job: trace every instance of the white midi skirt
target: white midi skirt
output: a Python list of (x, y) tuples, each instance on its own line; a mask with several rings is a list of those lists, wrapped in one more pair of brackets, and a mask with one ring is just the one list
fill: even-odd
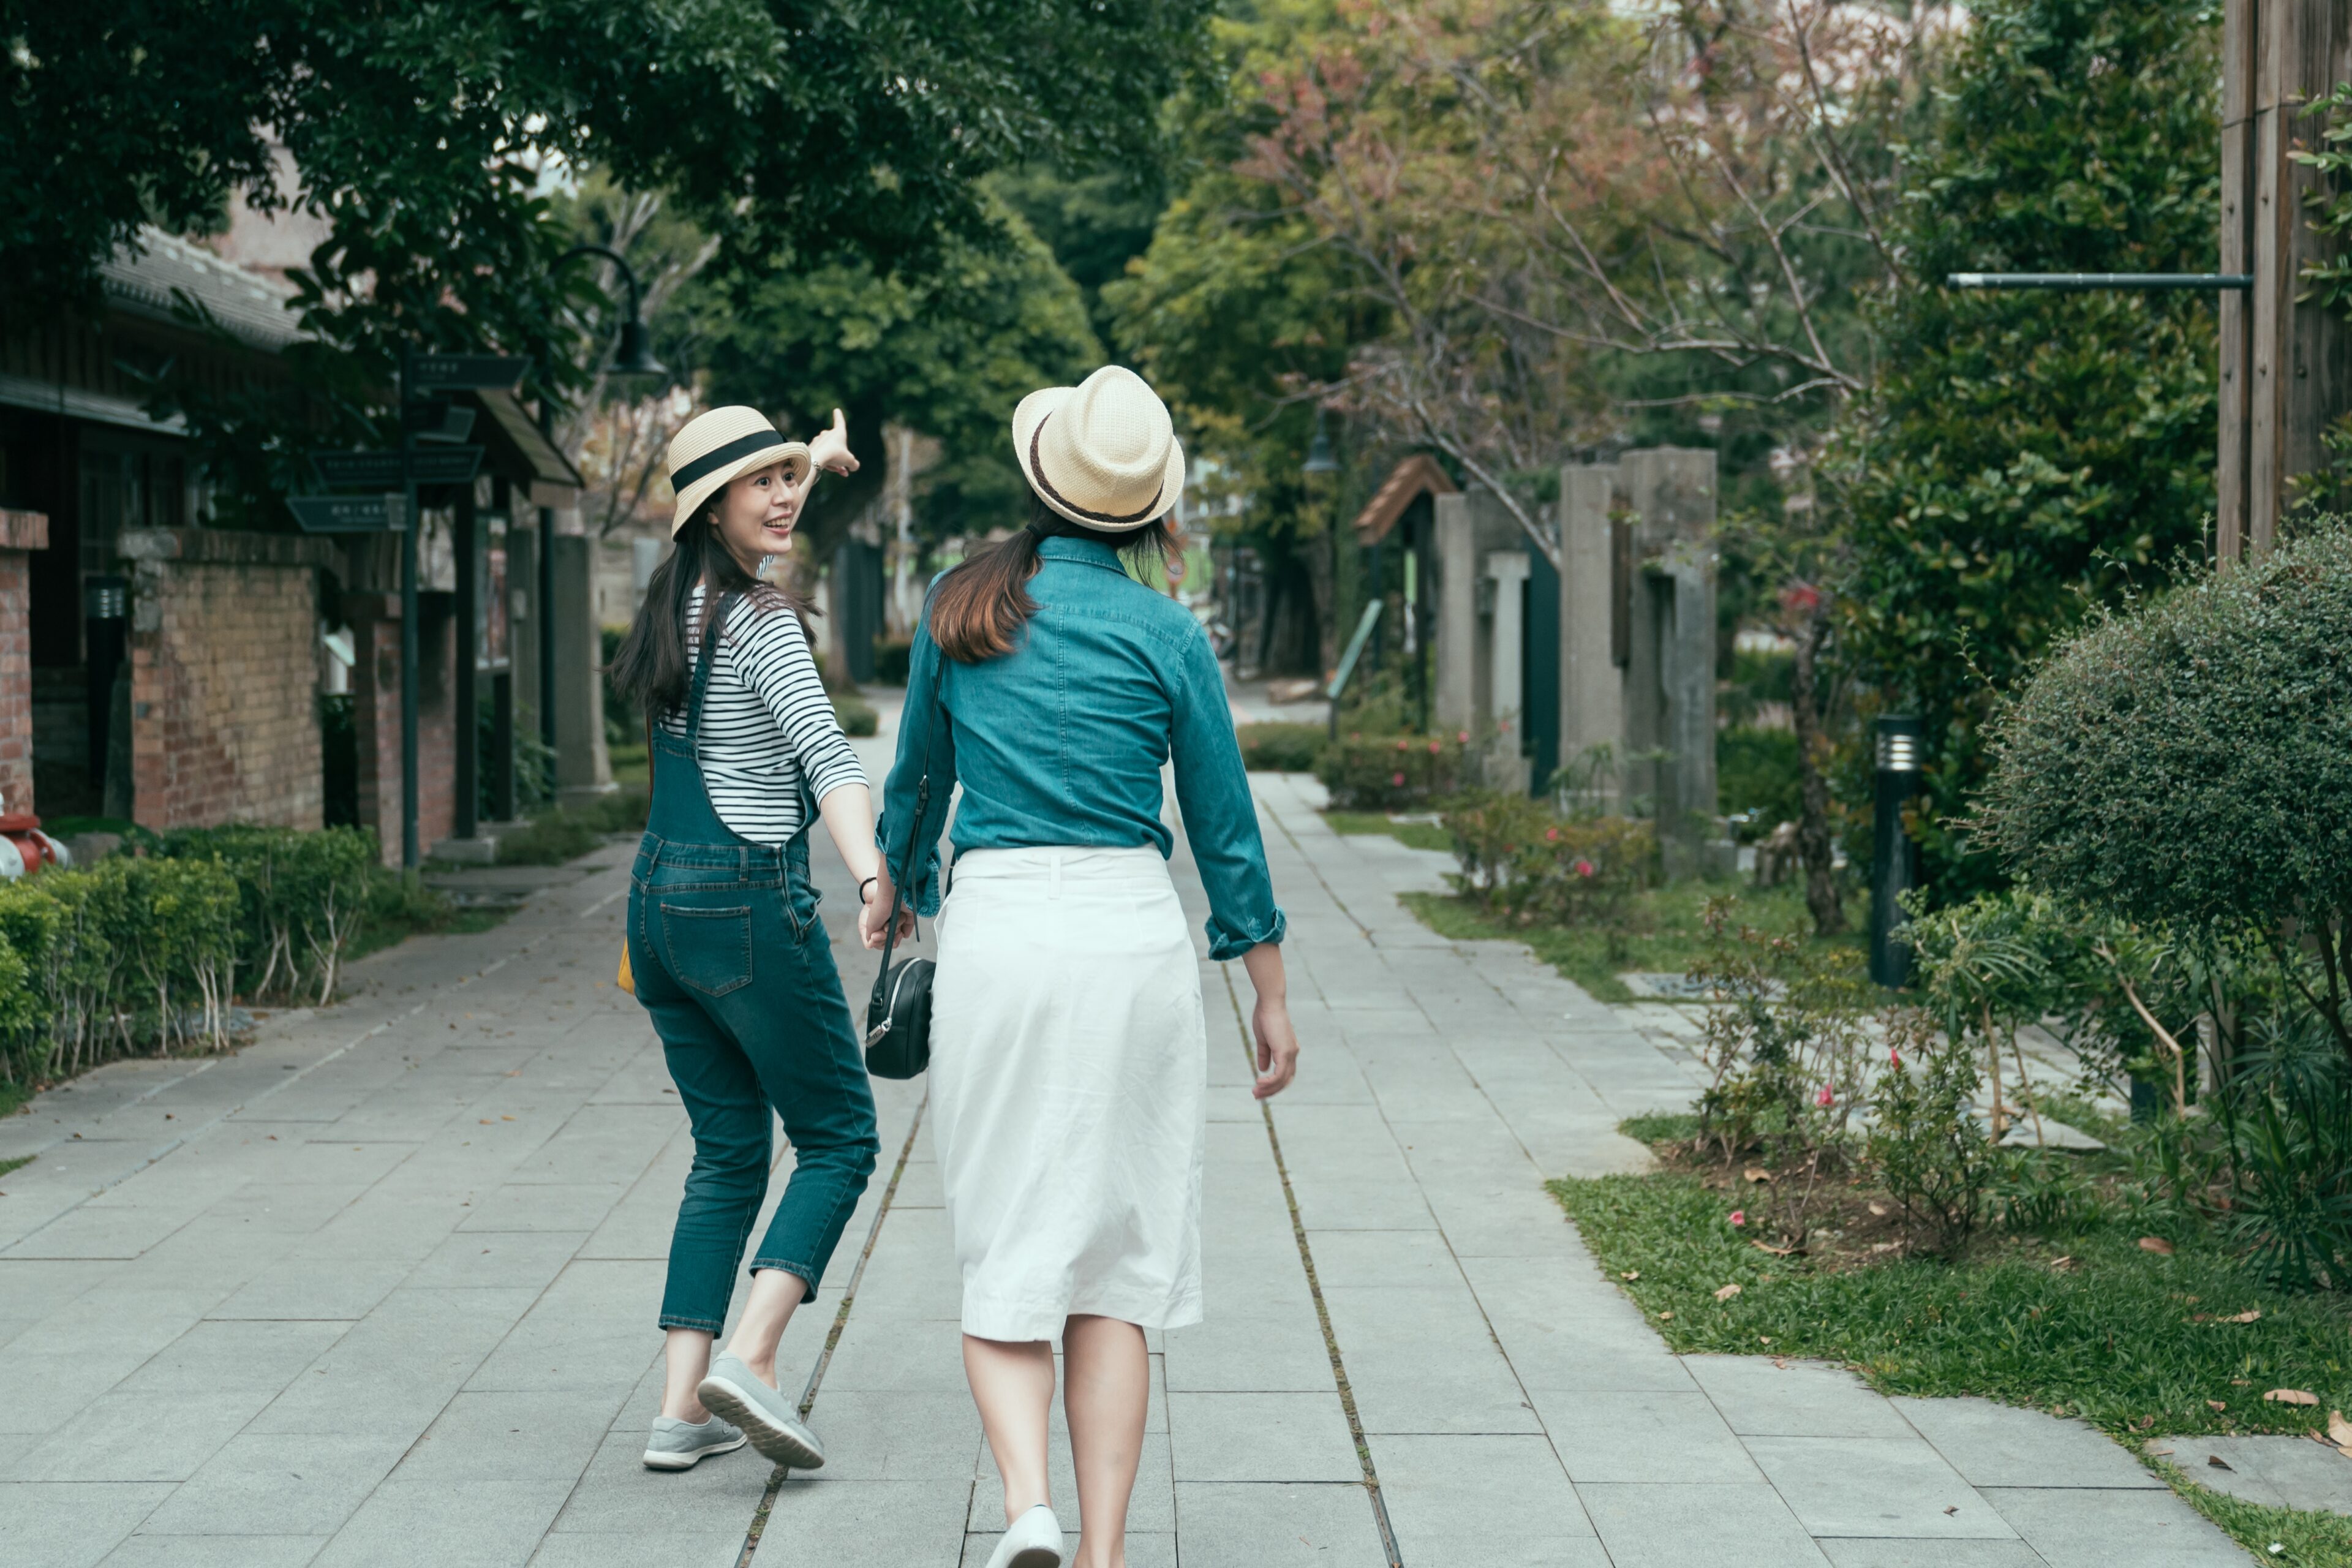
[(1071, 1314), (1102, 1315), (1157, 1329), (1190, 1325), (1202, 1318), (1199, 1225), (1205, 1138), (1206, 1053), (1198, 962), (1165, 862), (1154, 848), (1036, 847), (965, 852), (956, 862), (938, 927), (929, 1113), (962, 1284), (961, 1329), (973, 1336), (1013, 1342), (1055, 1338)]

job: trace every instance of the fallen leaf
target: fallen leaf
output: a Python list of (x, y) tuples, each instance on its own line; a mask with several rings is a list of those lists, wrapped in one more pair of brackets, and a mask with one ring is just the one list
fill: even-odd
[(1759, 1342), (1768, 1345), (1773, 1342), (1771, 1336), (1759, 1336)]
[(2250, 1323), (2259, 1321), (2263, 1314), (2258, 1310), (2250, 1310), (2237, 1314), (2216, 1317), (2215, 1321), (2236, 1323)]
[(1891, 1212), (1887, 1205), (1873, 1201), (1868, 1204), (1869, 1212), (1874, 1216), (1885, 1217)]
[(1714, 1298), (1719, 1301), (1727, 1300), (1742, 1293), (1742, 1287), (1737, 1282), (1726, 1284), (1714, 1293)]
[(2050, 1267), (2055, 1271), (2071, 1271), (2077, 1267), (2075, 1260), (2072, 1256), (2068, 1255), (2052, 1260)]
[(2169, 1447), (2161, 1447), (2155, 1446), (2157, 1440), (2152, 1439), (2143, 1446), (2143, 1451), (2150, 1457), (2168, 1457), (2176, 1451)]
[(1956, 1514), (1957, 1510), (1957, 1505), (1949, 1505), (1945, 1508), (1944, 1512), (1947, 1515)]
[(2278, 1388), (2267, 1392), (2262, 1396), (2265, 1401), (2300, 1406), (2316, 1406), (2319, 1402), (2315, 1394), (2308, 1391), (2296, 1389)]
[(2156, 1417), (2152, 1415), (2137, 1418), (2128, 1423), (2134, 1430), (2147, 1431), (2151, 1429), (2155, 1424)]
[(1773, 1256), (1786, 1258), (1793, 1255), (1801, 1249), (1793, 1247), (1774, 1247), (1759, 1240), (1751, 1239), (1751, 1245)]
[(491, 1125), (492, 1123), (489, 1118), (479, 1119), (479, 1124), (486, 1125)]
[(1658, 1318), (1662, 1321), (1671, 1320), (1675, 1315), (1672, 1310), (1666, 1310), (1658, 1313)]
[(2234, 1378), (2230, 1380), (2232, 1386), (2245, 1387), (2251, 1385), (2250, 1380), (2240, 1378)]
[(1750, 1166), (1746, 1168), (1743, 1173), (1744, 1179), (1751, 1183), (1764, 1183), (1773, 1180), (1772, 1174), (1769, 1171), (1760, 1167)]
[(1901, 1244), (1897, 1242), (1882, 1242), (1873, 1244), (1871, 1250), (1874, 1253), (1882, 1253), (1896, 1249)]
[(2234, 1473), (2234, 1468), (2224, 1461), (2218, 1456), (2209, 1455), (2207, 1463), (2210, 1467)]
[(511, 1121), (516, 1119), (511, 1115), (501, 1115), (499, 1120), (503, 1121)]
[(2161, 1256), (2171, 1256), (2176, 1251), (2173, 1244), (2164, 1238), (2157, 1237), (2142, 1237), (2137, 1243), (2140, 1249)]
[(1620, 1277), (1626, 1281), (1633, 1281), (1640, 1278), (1640, 1270), (1629, 1270), (1623, 1272)]
[(2352, 1426), (2340, 1412), (2330, 1410), (2326, 1425), (2327, 1436), (2339, 1447), (2352, 1447)]
[(2225, 1402), (2210, 1399), (2206, 1401), (2210, 1409), (2217, 1413), (2225, 1411), (2228, 1407)]

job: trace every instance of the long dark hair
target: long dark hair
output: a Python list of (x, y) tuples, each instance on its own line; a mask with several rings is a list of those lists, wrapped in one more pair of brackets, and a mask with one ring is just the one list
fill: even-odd
[(687, 646), (692, 595), (696, 585), (708, 584), (707, 609), (715, 613), (719, 596), (730, 592), (743, 593), (742, 609), (757, 616), (785, 609), (807, 617), (807, 608), (791, 595), (748, 574), (717, 535), (718, 521), (729, 481), (677, 533), (674, 551), (652, 574), (644, 603), (609, 667), (615, 688), (647, 716), (659, 717), (683, 708), (689, 698), (695, 650)]
[(1033, 489), (1029, 495), (1029, 519), (1022, 531), (967, 558), (941, 580), (932, 603), (929, 629), (944, 655), (961, 663), (977, 664), (1012, 651), (1026, 621), (1039, 609), (1025, 586), (1039, 568), (1038, 546), (1045, 538), (1081, 537), (1109, 544), (1132, 562), (1158, 554), (1163, 563), (1174, 553), (1175, 542), (1165, 517), (1122, 531), (1103, 531), (1074, 523), (1048, 507)]

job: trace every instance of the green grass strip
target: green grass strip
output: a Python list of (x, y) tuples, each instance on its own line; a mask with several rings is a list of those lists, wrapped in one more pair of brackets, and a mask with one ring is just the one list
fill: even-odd
[(2171, 1463), (2159, 1459), (2148, 1463), (2179, 1495), (2258, 1559), (2291, 1568), (2352, 1568), (2352, 1520), (2335, 1513), (2276, 1508), (2244, 1500), (2196, 1484), (2189, 1475)]
[[(1676, 1352), (1769, 1353), (1851, 1363), (1882, 1393), (1927, 1396), (1979, 1395), (2082, 1418), (2135, 1443), (2149, 1434), (2317, 1431), (2329, 1409), (2352, 1409), (2352, 1313), (2341, 1297), (2290, 1294), (2270, 1288), (2209, 1237), (2174, 1232), (2171, 1257), (2143, 1250), (2130, 1224), (2056, 1240), (1986, 1237), (1965, 1266), (1909, 1258), (1834, 1271), (1761, 1251), (1727, 1217), (1738, 1201), (1684, 1173), (1560, 1180), (1548, 1184), (1598, 1259), (1622, 1285)], [(2263, 1402), (2266, 1390), (2305, 1388), (2319, 1397), (2317, 1409)], [(2262, 1316), (2251, 1323), (2221, 1321), (2252, 1310)], [(1736, 1283), (1741, 1291), (1719, 1301), (1716, 1292)]]

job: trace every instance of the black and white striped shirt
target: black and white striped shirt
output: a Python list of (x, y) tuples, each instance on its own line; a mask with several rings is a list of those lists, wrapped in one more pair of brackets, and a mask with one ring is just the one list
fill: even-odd
[[(756, 844), (782, 845), (803, 826), (800, 785), (804, 769), (816, 800), (845, 784), (867, 784), (861, 766), (840, 729), (796, 615), (780, 608), (759, 614), (739, 602), (719, 633), (705, 701), (698, 752), (714, 809), (726, 826)], [(688, 647), (698, 652), (705, 590), (698, 585), (689, 605)], [(686, 716), (682, 708), (661, 721), (667, 733), (683, 738)]]

